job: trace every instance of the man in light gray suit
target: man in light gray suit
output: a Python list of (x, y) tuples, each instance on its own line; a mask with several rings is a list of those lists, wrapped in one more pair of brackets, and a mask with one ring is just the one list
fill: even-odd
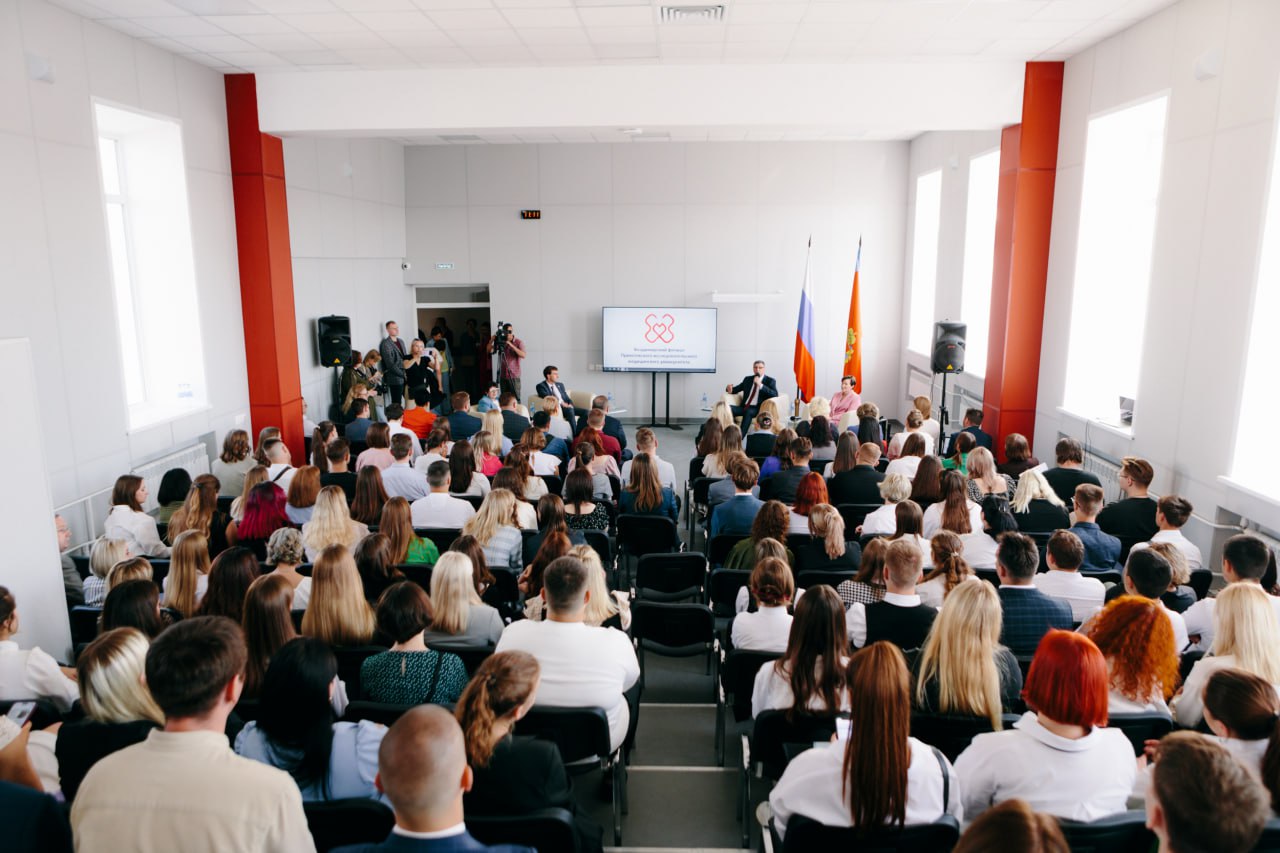
[(390, 404), (403, 404), (406, 376), (403, 364), (405, 353), (405, 347), (398, 335), (398, 325), (393, 321), (388, 321), (385, 325), (387, 335), (380, 343), (381, 366), (384, 382), (390, 397)]

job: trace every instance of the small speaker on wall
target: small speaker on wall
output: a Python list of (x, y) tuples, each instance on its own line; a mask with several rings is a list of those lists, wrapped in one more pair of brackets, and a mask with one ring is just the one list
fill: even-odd
[(321, 366), (327, 367), (342, 366), (349, 360), (352, 352), (351, 344), (350, 321), (348, 317), (331, 315), (316, 319), (317, 349)]
[(933, 374), (964, 372), (967, 324), (943, 321), (935, 323), (931, 362)]

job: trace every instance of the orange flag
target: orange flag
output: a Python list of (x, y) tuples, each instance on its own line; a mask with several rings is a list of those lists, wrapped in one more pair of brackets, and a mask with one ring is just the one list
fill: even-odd
[(844, 362), (842, 376), (853, 376), (856, 381), (855, 388), (862, 394), (862, 353), (861, 324), (859, 302), (859, 275), (862, 241), (860, 236), (856, 258), (848, 320)]

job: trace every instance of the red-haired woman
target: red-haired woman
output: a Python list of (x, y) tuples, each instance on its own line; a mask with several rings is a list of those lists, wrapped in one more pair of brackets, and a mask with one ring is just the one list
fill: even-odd
[(848, 666), (846, 685), (852, 699), (848, 740), (839, 740), (801, 753), (789, 765), (769, 797), (778, 835), (785, 835), (788, 818), (797, 813), (828, 826), (871, 828), (886, 825), (900, 826), (933, 822), (945, 813), (963, 817), (956, 772), (941, 753), (909, 736), (910, 710), (910, 678), (902, 653), (896, 646), (882, 640), (856, 653)]
[(1091, 821), (1124, 810), (1135, 781), (1137, 768), (1132, 746), (1121, 730), (1107, 728), (1109, 684), (1106, 659), (1091, 639), (1072, 632), (1052, 630), (1039, 643), (1022, 695), (1029, 709), (1011, 730), (978, 735), (956, 761), (956, 770), (963, 782), (965, 814), (970, 820), (992, 805), (1014, 798), (1026, 800), (1035, 810), (1073, 821)]
[(273, 483), (265, 482), (253, 487), (246, 502), (243, 519), (230, 527), (228, 540), (230, 545), (249, 548), (261, 561), (266, 559), (266, 545), (272, 534), (278, 529), (293, 526), (286, 513), (286, 497), (284, 492)]
[(1166, 714), (1170, 713), (1167, 701), (1173, 694), (1179, 680), (1179, 661), (1175, 648), (1172, 626), (1162, 606), (1157, 601), (1134, 595), (1117, 597), (1089, 625), (1087, 635), (1099, 648), (1107, 661), (1110, 678), (1109, 714), (1157, 711)]
[(790, 508), (788, 534), (809, 535), (809, 513), (815, 505), (829, 503), (828, 491), (822, 475), (815, 472), (811, 472), (802, 478), (797, 488), (795, 503)]

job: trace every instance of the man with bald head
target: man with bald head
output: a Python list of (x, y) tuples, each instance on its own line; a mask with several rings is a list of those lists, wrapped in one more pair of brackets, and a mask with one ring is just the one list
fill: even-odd
[(390, 836), (382, 843), (353, 845), (337, 848), (336, 853), (462, 853), (466, 851), (500, 851), (504, 853), (525, 853), (532, 848), (510, 845), (485, 846), (468, 834), (464, 821), (463, 794), (472, 787), (473, 773), (467, 763), (462, 730), (452, 714), (439, 706), (420, 705), (403, 714), (387, 732), (379, 748), (379, 770), (374, 783), (392, 804), (396, 821)]

